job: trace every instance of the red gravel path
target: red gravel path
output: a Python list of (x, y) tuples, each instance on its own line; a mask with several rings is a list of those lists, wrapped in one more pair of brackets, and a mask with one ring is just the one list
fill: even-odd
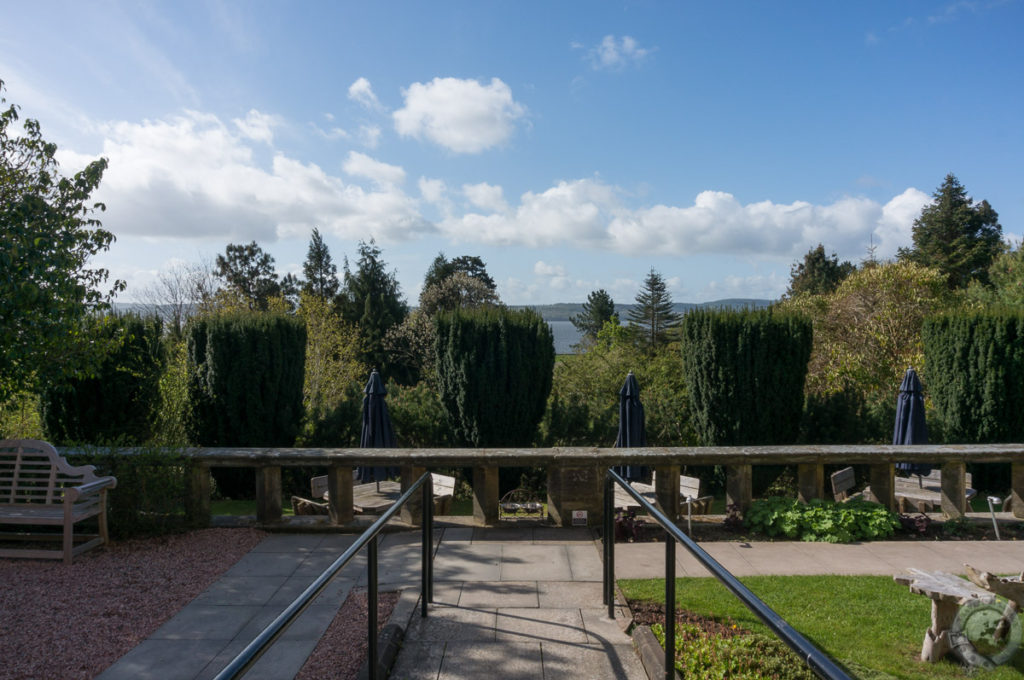
[(0, 680), (39, 678), (91, 679), (147, 637), (204, 590), (267, 535), (255, 529), (207, 529), (180, 535), (119, 543), (85, 553), (68, 566), (59, 561), (0, 560)]

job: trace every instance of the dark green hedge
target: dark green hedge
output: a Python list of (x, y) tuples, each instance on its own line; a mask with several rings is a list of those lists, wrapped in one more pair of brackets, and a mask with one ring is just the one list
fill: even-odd
[(926, 363), (924, 373), (926, 385), (948, 443), (974, 443), (1024, 441), (1024, 311), (1017, 309), (997, 309), (984, 311), (950, 313), (927, 319), (923, 325), (922, 336)]
[(702, 309), (688, 312), (681, 325), (683, 366), (690, 403), (692, 423), (699, 440), (705, 445), (764, 445), (794, 443), (798, 438), (803, 406), (804, 383), (812, 345), (812, 327), (810, 321), (802, 317), (765, 310), (713, 310)]
[(306, 330), (302, 320), (283, 314), (245, 312), (192, 320), (187, 331), (189, 412), (187, 422), (190, 439), (199, 446), (241, 446), (288, 447), (294, 444), (303, 415), (303, 389), (305, 358)]
[(551, 387), (555, 353), (550, 326), (532, 310), (511, 311), (504, 307), (472, 310), (459, 310), (440, 314), (435, 318), (437, 369), (440, 396), (455, 442), (460, 445), (487, 447), (521, 447), (530, 445), (543, 414)]
[(50, 386), (41, 396), (42, 415), (47, 438), (57, 444), (119, 440), (131, 443), (142, 443), (151, 438), (154, 419), (160, 401), (159, 382), (166, 360), (161, 340), (162, 324), (157, 318), (145, 319), (132, 315), (112, 316), (90, 320), (84, 332), (98, 344), (111, 343), (112, 351), (103, 360), (95, 377), (71, 379), (60, 385)]

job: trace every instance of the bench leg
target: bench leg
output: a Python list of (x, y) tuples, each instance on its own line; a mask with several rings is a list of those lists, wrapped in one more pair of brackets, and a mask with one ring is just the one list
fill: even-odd
[(62, 542), (63, 558), (64, 564), (70, 565), (72, 561), (73, 549), (74, 524), (71, 516), (72, 506), (65, 497), (64, 510), (64, 521)]
[(959, 607), (955, 601), (944, 601), (933, 599), (931, 613), (932, 620), (931, 625), (925, 636), (922, 647), (921, 657), (922, 661), (934, 663), (940, 661), (952, 648), (949, 638), (950, 629), (956, 617)]
[(100, 512), (98, 516), (98, 532), (104, 546), (109, 543), (109, 537), (107, 523), (107, 490), (103, 488), (100, 492)]

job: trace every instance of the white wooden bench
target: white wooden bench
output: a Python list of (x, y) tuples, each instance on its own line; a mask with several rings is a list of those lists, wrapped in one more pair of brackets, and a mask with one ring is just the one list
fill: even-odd
[[(63, 558), (65, 564), (70, 564), (74, 556), (108, 541), (106, 517), (106, 492), (117, 485), (115, 477), (97, 477), (94, 466), (71, 466), (49, 443), (33, 440), (2, 440), (0, 444), (0, 524), (30, 526), (62, 526), (62, 550), (0, 548), (0, 557), (15, 557), (53, 559)], [(98, 535), (74, 535), (74, 525), (91, 517), (98, 517)], [(57, 538), (56, 534), (18, 532), (3, 535), (3, 539), (38, 541)], [(85, 541), (75, 545), (76, 540)]]
[[(932, 512), (941, 506), (941, 470), (933, 469), (928, 475), (905, 477), (896, 476), (895, 481), (895, 495), (900, 513), (915, 510), (923, 513)], [(831, 474), (831, 481), (834, 497), (837, 502), (845, 501), (854, 498), (870, 498), (870, 487), (859, 493), (850, 493), (856, 485), (854, 468), (848, 467)], [(971, 487), (972, 477), (970, 473), (965, 474), (966, 491), (966, 498), (969, 502), (978, 492)]]
[[(700, 496), (700, 479), (698, 478), (680, 475), (680, 506), (688, 506), (688, 514), (697, 515), (704, 515), (710, 512), (714, 496)], [(615, 509), (639, 509), (639, 507), (630, 495), (616, 484), (615, 489)], [(645, 484), (638, 482), (630, 483), (634, 489), (653, 504), (657, 504), (654, 484), (652, 479), (652, 484)]]

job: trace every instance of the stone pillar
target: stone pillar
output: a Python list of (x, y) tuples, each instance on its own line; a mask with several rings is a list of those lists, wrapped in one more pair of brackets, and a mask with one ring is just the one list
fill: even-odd
[[(423, 510), (422, 495), (418, 492), (413, 494), (400, 511), (400, 518), (405, 522), (413, 526), (421, 526), (423, 518)], [(426, 468), (419, 466), (401, 466), (401, 489), (403, 493), (418, 479), (426, 472)]]
[(1024, 463), (1017, 463), (1015, 462), (1011, 464), (1011, 486), (1010, 509), (1014, 517), (1024, 519)]
[(964, 461), (954, 461), (941, 464), (941, 509), (946, 517), (955, 518), (963, 516), (967, 509), (966, 502), (966, 470)]
[(741, 514), (748, 511), (752, 502), (752, 465), (748, 464), (726, 466), (726, 503), (727, 507), (734, 504), (738, 506)]
[(682, 513), (680, 494), (680, 465), (669, 465), (669, 466), (655, 466), (655, 493), (658, 506), (671, 522), (675, 522)]
[(586, 510), (588, 514), (588, 524), (592, 527), (600, 527), (603, 520), (604, 467), (597, 465), (574, 465), (570, 466), (550, 465), (548, 469), (548, 513), (554, 523), (559, 526), (572, 526), (572, 510)]
[(893, 463), (870, 464), (869, 471), (870, 490), (872, 499), (892, 511), (897, 511), (895, 496), (895, 467)]
[(824, 498), (824, 466), (819, 463), (814, 463), (806, 464), (800, 463), (798, 466), (798, 486), (799, 500), (805, 503), (813, 499), (819, 499)]
[(500, 500), (499, 489), (499, 468), (492, 466), (473, 466), (473, 509), (474, 521), (477, 525), (486, 526), (495, 524), (498, 520), (498, 504)]
[(282, 517), (282, 494), (281, 471), (280, 466), (261, 466), (256, 469), (256, 490), (257, 522), (262, 523), (278, 522)]
[(193, 528), (204, 528), (209, 526), (211, 511), (211, 477), (209, 465), (201, 463), (193, 463), (189, 465), (187, 483), (188, 487), (185, 500), (186, 505), (185, 510), (187, 525)]
[(333, 464), (328, 469), (328, 507), (331, 523), (340, 525), (348, 523), (354, 519), (353, 499), (353, 471), (352, 467)]

